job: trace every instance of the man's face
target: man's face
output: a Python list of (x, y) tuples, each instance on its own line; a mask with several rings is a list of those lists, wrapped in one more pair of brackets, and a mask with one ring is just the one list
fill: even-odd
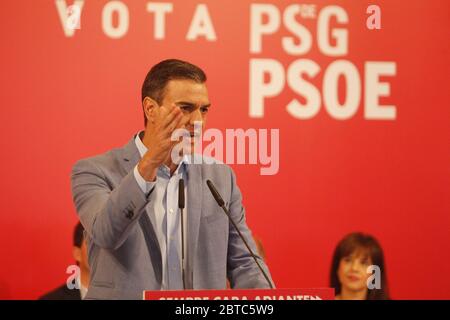
[[(191, 134), (191, 137), (194, 137), (194, 123), (197, 121), (201, 122), (203, 131), (206, 121), (207, 115), (210, 105), (207, 88), (205, 83), (200, 83), (190, 80), (171, 80), (166, 84), (162, 105), (166, 107), (169, 111), (176, 107), (180, 108), (183, 113), (183, 120), (184, 128), (188, 130)], [(193, 147), (194, 140), (192, 138), (191, 144)], [(195, 136), (195, 139), (199, 139), (199, 136)]]

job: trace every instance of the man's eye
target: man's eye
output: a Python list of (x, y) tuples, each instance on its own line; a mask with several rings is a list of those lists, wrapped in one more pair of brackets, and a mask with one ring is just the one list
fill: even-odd
[(202, 108), (200, 109), (202, 113), (207, 113), (209, 110), (209, 108), (205, 107), (206, 108)]
[(187, 112), (191, 111), (191, 107), (189, 106), (180, 106), (180, 109), (183, 111)]

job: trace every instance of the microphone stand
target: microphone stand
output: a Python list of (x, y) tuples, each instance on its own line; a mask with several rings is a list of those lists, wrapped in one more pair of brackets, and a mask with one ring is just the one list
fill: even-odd
[(273, 285), (268, 276), (260, 264), (254, 253), (248, 244), (241, 232), (232, 218), (230, 214), (228, 209), (225, 206), (225, 204), (222, 198), (219, 193), (216, 189), (213, 184), (210, 180), (207, 180), (207, 184), (213, 196), (218, 204), (223, 210), (234, 227), (240, 237), (244, 243), (250, 254), (254, 260), (263, 275), (268, 283), (271, 289), (273, 289)]

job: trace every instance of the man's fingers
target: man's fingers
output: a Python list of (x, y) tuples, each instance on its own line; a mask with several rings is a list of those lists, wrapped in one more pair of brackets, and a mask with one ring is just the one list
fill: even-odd
[(183, 115), (181, 113), (176, 115), (175, 116), (170, 123), (168, 123), (166, 127), (163, 130), (165, 136), (170, 136), (173, 132), (175, 130), (180, 127), (181, 127), (180, 125), (182, 122)]
[(165, 117), (166, 118), (162, 120), (162, 128), (166, 128), (178, 117), (183, 114), (182, 113), (181, 111), (178, 107), (174, 107)]

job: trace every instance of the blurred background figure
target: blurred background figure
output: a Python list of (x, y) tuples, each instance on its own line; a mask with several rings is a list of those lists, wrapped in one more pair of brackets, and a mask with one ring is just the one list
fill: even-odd
[(79, 221), (74, 230), (73, 237), (73, 256), (80, 270), (79, 275), (76, 279), (79, 289), (69, 289), (66, 283), (50, 292), (45, 294), (38, 299), (43, 300), (80, 300), (85, 298), (89, 284), (90, 273), (87, 255), (87, 247), (84, 235), (84, 228)]
[[(336, 300), (380, 300), (389, 299), (383, 251), (377, 240), (373, 236), (357, 232), (359, 233), (352, 233), (343, 238), (338, 244), (334, 252), (330, 273), (330, 287), (335, 288)], [(370, 265), (378, 266), (381, 273), (380, 278), (381, 288), (369, 289), (367, 281), (373, 272), (367, 270)]]

